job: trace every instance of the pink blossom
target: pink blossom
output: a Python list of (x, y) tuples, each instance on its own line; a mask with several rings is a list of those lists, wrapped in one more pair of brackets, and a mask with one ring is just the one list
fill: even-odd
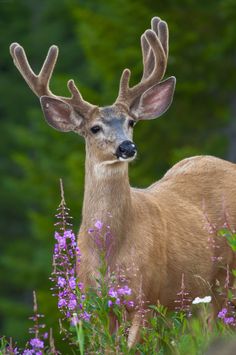
[(103, 223), (101, 221), (97, 220), (94, 226), (99, 230), (101, 230), (103, 226)]
[(30, 340), (30, 345), (34, 348), (44, 348), (44, 342), (37, 338), (34, 338)]
[(66, 285), (66, 281), (65, 278), (64, 278), (60, 276), (59, 275), (57, 283), (59, 287), (64, 287)]
[(110, 289), (108, 293), (109, 296), (113, 298), (117, 298), (117, 293), (114, 289), (113, 287), (111, 288)]
[(77, 303), (76, 299), (71, 299), (68, 303), (68, 309), (70, 310), (74, 310), (76, 308), (77, 304)]
[(70, 277), (69, 282), (69, 286), (72, 288), (70, 289), (75, 289), (76, 287), (76, 281), (75, 277), (71, 276), (73, 277)]
[(78, 283), (78, 287), (81, 291), (82, 290), (84, 286), (82, 282), (80, 282)]
[(225, 308), (223, 308), (218, 314), (218, 318), (223, 319), (224, 319), (227, 313), (227, 309)]

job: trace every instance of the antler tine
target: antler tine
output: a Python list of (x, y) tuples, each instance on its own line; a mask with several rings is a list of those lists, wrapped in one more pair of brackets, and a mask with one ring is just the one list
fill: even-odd
[(35, 83), (37, 78), (35, 74), (31, 68), (29, 64), (25, 53), (23, 48), (17, 43), (13, 43), (10, 47), (10, 52), (13, 58), (14, 63), (21, 74), (27, 83), (37, 96), (37, 94), (35, 90)]
[[(141, 37), (141, 45), (143, 61), (143, 73), (142, 80), (148, 77), (153, 70), (155, 65), (155, 59), (154, 54), (146, 38), (145, 34), (144, 33)], [(158, 23), (162, 20), (158, 17), (154, 17), (151, 21), (151, 28), (157, 35), (158, 37)]]
[(70, 98), (58, 96), (54, 95), (51, 91), (49, 87), (50, 80), (57, 60), (59, 50), (57, 46), (54, 45), (50, 47), (45, 60), (41, 69), (38, 75), (35, 74), (30, 65), (24, 50), (18, 43), (12, 43), (10, 47), (10, 52), (13, 59), (14, 63), (21, 74), (29, 86), (35, 94), (39, 97), (44, 96), (48, 96), (61, 99), (71, 105), (78, 107), (79, 111), (84, 115), (96, 106), (93, 105), (85, 101), (82, 97), (73, 80), (69, 80), (67, 84), (68, 88), (72, 95)]
[(58, 54), (58, 50), (57, 46), (51, 46), (49, 50), (39, 75), (36, 75), (32, 69), (28, 61), (27, 57), (23, 48), (17, 43), (13, 43), (10, 47), (10, 52), (13, 58), (14, 63), (21, 74), (34, 93), (39, 97), (44, 96), (42, 95), (55, 96), (51, 92), (49, 88), (49, 83), (57, 58)]
[(119, 94), (116, 103), (121, 102), (125, 104), (130, 107), (135, 100), (142, 95), (142, 93), (150, 87), (157, 83), (161, 80), (164, 75), (166, 69), (168, 49), (168, 29), (167, 24), (158, 17), (154, 17), (151, 23), (152, 29), (146, 30), (141, 37), (141, 44), (143, 60), (143, 75), (141, 80), (138, 84), (131, 88), (129, 86), (130, 71), (126, 68), (123, 72), (120, 81), (120, 85)]
[(50, 91), (49, 87), (49, 83), (55, 66), (57, 59), (59, 51), (58, 47), (54, 45), (52, 45), (49, 49), (48, 53), (42, 67), (38, 76), (39, 82), (39, 84), (44, 85), (46, 86), (48, 91)]
[(62, 98), (62, 99), (75, 107), (79, 107), (78, 108), (81, 114), (85, 116), (87, 114), (92, 110), (98, 106), (91, 104), (84, 100), (80, 92), (76, 86), (73, 79), (70, 79), (67, 84), (67, 86), (72, 95), (71, 98)]
[[(150, 80), (153, 76), (154, 78), (154, 83), (162, 79), (163, 76), (165, 72), (167, 61), (166, 55), (159, 37), (157, 35), (153, 30), (146, 30), (145, 33), (146, 38), (149, 44), (150, 48), (153, 53), (154, 59), (154, 65), (150, 75), (147, 79)], [(149, 65), (148, 61), (147, 63), (147, 67)]]
[(161, 42), (165, 53), (167, 58), (168, 58), (168, 51), (169, 35), (168, 26), (166, 22), (162, 20), (158, 17), (154, 17), (151, 21), (151, 27), (153, 31), (155, 31)]
[[(161, 20), (159, 17), (154, 17), (151, 22), (151, 29), (155, 32), (161, 43), (166, 56), (167, 59), (168, 57), (168, 27), (166, 22)], [(146, 78), (153, 71), (155, 64), (155, 58), (154, 54), (147, 41), (145, 35), (141, 35), (141, 43), (143, 55), (144, 71), (143, 78)]]
[[(144, 33), (141, 37), (141, 45), (143, 61), (143, 73), (142, 80), (146, 79), (150, 74), (153, 70), (155, 64), (155, 60), (153, 52), (149, 45), (149, 44)], [(147, 64), (148, 62), (148, 66)]]
[(15, 42), (11, 44), (10, 47), (10, 53), (13, 59), (13, 61), (18, 70), (19, 70), (19, 66), (15, 57), (14, 52), (15, 49), (18, 45), (19, 47), (19, 44)]

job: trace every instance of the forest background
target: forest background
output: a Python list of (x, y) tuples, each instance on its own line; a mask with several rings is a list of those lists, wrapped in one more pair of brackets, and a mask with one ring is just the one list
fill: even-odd
[[(151, 18), (156, 15), (168, 22), (170, 33), (170, 54), (166, 77), (174, 74), (178, 80), (173, 103), (168, 112), (160, 119), (139, 123), (135, 128), (135, 141), (139, 149), (138, 159), (130, 168), (130, 180), (134, 186), (144, 187), (161, 177), (174, 163), (189, 156), (201, 154), (210, 154), (236, 162), (236, 0), (135, 0), (49, 0), (0, 0), (0, 118), (1, 122), (0, 155), (0, 210), (0, 334), (11, 336), (23, 345), (27, 338), (28, 318), (32, 312), (32, 291), (36, 289), (40, 312), (46, 315), (45, 324), (58, 330), (56, 301), (49, 290), (54, 228), (56, 208), (60, 201), (59, 178), (63, 178), (67, 202), (74, 217), (75, 232), (79, 227), (83, 196), (85, 151), (83, 139), (72, 133), (63, 134), (48, 127), (43, 118), (38, 100), (30, 90), (14, 66), (9, 54), (9, 43), (16, 41), (24, 46), (34, 69), (39, 71), (50, 44), (57, 44), (60, 49), (59, 59), (52, 79), (52, 90), (59, 95), (68, 95), (66, 85), (67, 79), (74, 78), (85, 99), (95, 104), (110, 105), (116, 98), (120, 75), (125, 66), (132, 70), (132, 82), (136, 83), (142, 75), (142, 63), (139, 37), (149, 27)], [(56, 331), (56, 343), (61, 341)], [(66, 345), (61, 343), (61, 349), (66, 349)]]

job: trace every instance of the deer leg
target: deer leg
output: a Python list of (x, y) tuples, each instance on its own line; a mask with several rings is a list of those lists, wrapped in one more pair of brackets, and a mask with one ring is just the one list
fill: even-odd
[(140, 339), (140, 328), (142, 320), (142, 314), (139, 313), (141, 312), (138, 312), (134, 314), (128, 336), (128, 348), (131, 349)]

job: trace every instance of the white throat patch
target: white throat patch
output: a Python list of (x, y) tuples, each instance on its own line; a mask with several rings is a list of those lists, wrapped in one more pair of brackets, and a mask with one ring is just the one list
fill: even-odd
[[(126, 170), (126, 164), (122, 163), (121, 162), (121, 161), (115, 160), (109, 160), (104, 162), (95, 164), (94, 167), (94, 171), (97, 178), (103, 178), (116, 175), (117, 174), (124, 174)], [(124, 159), (122, 162), (128, 161), (128, 159)]]

